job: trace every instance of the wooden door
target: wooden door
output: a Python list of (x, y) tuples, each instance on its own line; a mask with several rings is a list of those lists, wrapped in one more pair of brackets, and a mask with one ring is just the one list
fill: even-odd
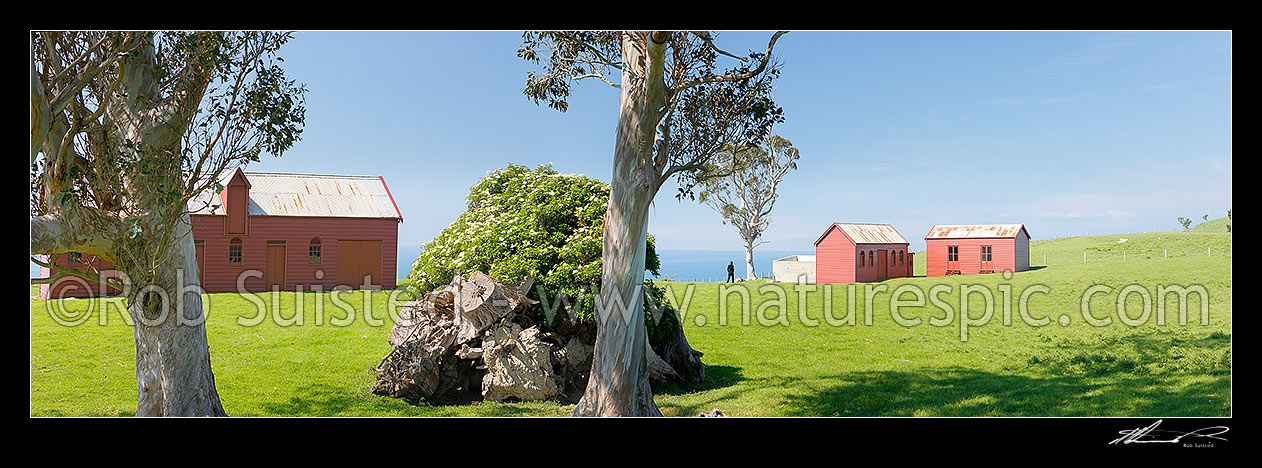
[(993, 255), (992, 246), (988, 245), (982, 245), (981, 250), (980, 269), (993, 271)]
[(264, 273), (264, 288), (269, 291), (276, 290), (284, 290), (285, 284), (285, 245), (282, 243), (271, 243), (269, 242), (266, 247), (266, 267)]
[(876, 263), (877, 269), (877, 275), (878, 279), (884, 279), (888, 278), (888, 263), (889, 259), (887, 250), (878, 250), (877, 253)]
[(959, 245), (951, 245), (946, 248), (948, 249), (947, 256), (947, 270), (959, 270)]
[(339, 285), (346, 285), (356, 289), (380, 289), (381, 285), (382, 255), (382, 240), (339, 240), (337, 256), (337, 276)]
[(206, 285), (205, 268), (205, 260), (204, 262), (205, 254), (204, 243), (195, 243), (195, 254), (198, 267), (199, 284), (204, 290)]

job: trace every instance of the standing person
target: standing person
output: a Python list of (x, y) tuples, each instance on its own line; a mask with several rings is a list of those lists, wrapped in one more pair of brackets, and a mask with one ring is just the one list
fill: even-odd
[(732, 261), (730, 261), (727, 267), (727, 278), (726, 282), (734, 282), (734, 265)]

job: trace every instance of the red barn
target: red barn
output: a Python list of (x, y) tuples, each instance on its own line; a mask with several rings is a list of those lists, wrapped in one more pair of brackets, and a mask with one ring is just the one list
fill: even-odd
[(871, 282), (892, 278), (912, 276), (913, 254), (908, 248), (909, 244), (890, 224), (833, 223), (815, 243), (816, 251), (816, 284), (832, 283)]
[(1029, 270), (1029, 243), (1030, 237), (1023, 224), (1001, 224), (997, 225), (935, 225), (925, 237), (927, 250), (926, 254), (927, 276), (939, 276), (964, 274), (993, 273), (1007, 271), (1019, 272)]
[[(299, 286), (309, 292), (315, 287), (326, 291), (340, 285), (361, 289), (396, 288), (398, 225), (403, 219), (382, 177), (251, 172), (237, 170), (222, 178), (223, 192), (203, 193), (188, 202), (202, 288), (207, 292), (236, 292), (239, 280), (245, 291), (294, 290)], [(51, 285), (41, 285), (40, 298), (98, 296), (96, 285), (66, 277)], [(78, 263), (93, 262), (103, 271), (113, 268), (106, 262), (73, 254), (54, 255), (57, 264), (65, 265), (74, 258)]]

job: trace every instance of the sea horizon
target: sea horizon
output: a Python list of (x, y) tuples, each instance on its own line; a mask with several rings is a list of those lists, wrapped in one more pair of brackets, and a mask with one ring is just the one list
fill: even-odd
[[(669, 278), (674, 280), (711, 282), (724, 281), (726, 277), (726, 266), (729, 261), (734, 263), (737, 278), (743, 278), (745, 273), (744, 258), (745, 252), (740, 249), (658, 249), (658, 254), (661, 266), (659, 270), (660, 275), (655, 277), (650, 273), (646, 273), (646, 278), (659, 279)], [(815, 252), (807, 252), (787, 250), (767, 250), (755, 249), (754, 254), (755, 273), (759, 277), (767, 277), (771, 275), (771, 265), (774, 260), (792, 255), (811, 255)], [(396, 279), (405, 279), (421, 251), (421, 246), (399, 246), (397, 256)], [(40, 278), (39, 266), (31, 263), (30, 278)]]

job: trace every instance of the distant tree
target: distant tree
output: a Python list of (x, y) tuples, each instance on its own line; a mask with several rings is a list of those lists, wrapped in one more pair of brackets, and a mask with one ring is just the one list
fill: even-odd
[(734, 227), (743, 241), (745, 252), (746, 279), (752, 280), (756, 278), (753, 255), (754, 248), (766, 242), (760, 239), (770, 223), (770, 214), (778, 197), (777, 187), (789, 171), (796, 169), (799, 152), (789, 140), (773, 134), (766, 139), (765, 146), (727, 146), (703, 167), (697, 201), (709, 206), (719, 213), (724, 223)]
[(188, 204), (195, 195), (218, 188), (218, 175), (269, 153), (278, 156), (299, 139), (304, 121), (304, 89), (285, 77), (276, 54), (291, 34), (268, 32), (31, 32), (31, 188), (30, 254), (85, 253), (107, 260), (126, 277), (123, 282), (101, 277), (100, 272), (66, 267), (32, 257), (31, 261), (55, 272), (33, 282), (50, 283), (68, 275), (103, 281), (124, 291), (134, 329), (138, 391), (137, 416), (225, 416), (213, 381)]
[[(537, 103), (543, 102), (560, 111), (567, 110), (571, 85), (585, 79), (596, 79), (620, 90), (609, 203), (603, 230), (601, 290), (597, 299), (597, 337), (589, 383), (573, 414), (577, 416), (660, 416), (648, 381), (642, 294), (648, 211), (660, 186), (673, 176), (681, 183), (679, 197), (691, 196), (700, 169), (726, 145), (759, 145), (773, 123), (782, 120), (782, 111), (771, 99), (772, 84), (780, 69), (771, 59), (772, 49), (786, 30), (772, 34), (765, 51), (752, 51), (745, 57), (722, 50), (714, 43), (718, 35), (703, 31), (534, 31), (525, 33), (517, 56), (542, 66), (541, 73), (528, 72), (524, 93)], [(720, 56), (739, 61), (729, 68), (719, 67)]]
[(1232, 223), (1231, 216), (1231, 209), (1227, 210), (1227, 220), (1228, 218), (1227, 225), (1227, 232), (1231, 232)]
[(1208, 214), (1204, 214), (1203, 217), (1203, 221), (1208, 221)]
[(1188, 218), (1182, 217), (1178, 217), (1178, 221), (1182, 226), (1184, 230), (1185, 231), (1189, 230), (1192, 220)]

